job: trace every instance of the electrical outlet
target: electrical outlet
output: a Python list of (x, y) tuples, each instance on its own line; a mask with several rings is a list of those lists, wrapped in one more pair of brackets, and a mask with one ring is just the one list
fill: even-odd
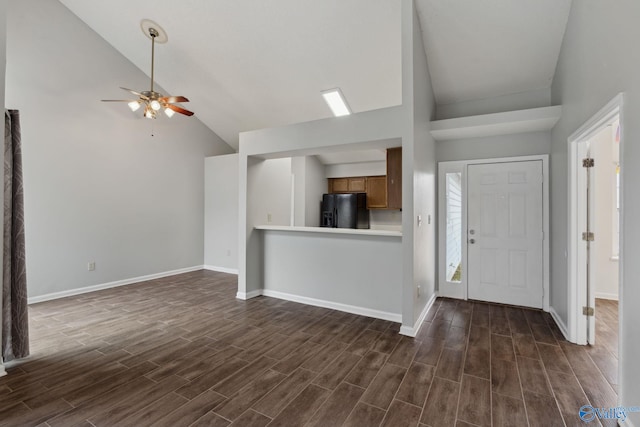
[(272, 222), (272, 215), (273, 214), (269, 213), (267, 215), (267, 222), (270, 223)]
[(421, 288), (418, 284), (417, 289), (417, 294), (418, 298), (420, 296)]
[(229, 250), (227, 250), (227, 256), (231, 256), (231, 251)]
[(94, 271), (96, 266), (95, 261), (92, 261), (87, 264), (87, 270), (90, 271)]

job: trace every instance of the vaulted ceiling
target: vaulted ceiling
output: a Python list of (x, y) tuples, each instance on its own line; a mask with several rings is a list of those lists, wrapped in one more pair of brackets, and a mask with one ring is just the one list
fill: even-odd
[[(169, 42), (156, 48), (156, 82), (172, 94), (188, 96), (189, 106), (201, 121), (233, 147), (237, 149), (239, 132), (330, 117), (331, 113), (319, 93), (323, 90), (340, 86), (354, 113), (401, 104), (401, 2), (397, 0), (206, 0), (175, 1), (167, 0), (59, 0), (70, 10), (145, 73), (150, 74), (150, 41), (140, 30), (140, 21), (145, 18), (158, 22), (168, 32)], [(528, 91), (550, 86), (567, 21), (571, 0), (416, 0), (436, 102), (444, 104)], [(114, 93), (105, 94), (105, 98), (122, 97), (118, 86), (128, 86), (128, 82), (114, 82)]]

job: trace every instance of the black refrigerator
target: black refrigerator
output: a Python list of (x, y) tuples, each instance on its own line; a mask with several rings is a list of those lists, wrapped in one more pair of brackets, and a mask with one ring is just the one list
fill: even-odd
[(349, 194), (324, 194), (321, 206), (321, 227), (364, 229), (369, 229), (369, 213), (366, 202), (366, 193), (351, 193)]

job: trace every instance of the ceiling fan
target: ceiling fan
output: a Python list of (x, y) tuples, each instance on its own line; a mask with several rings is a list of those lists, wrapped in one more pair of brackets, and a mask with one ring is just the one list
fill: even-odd
[(141, 27), (144, 34), (151, 39), (152, 43), (151, 52), (151, 83), (150, 90), (138, 92), (127, 88), (122, 87), (120, 88), (138, 97), (138, 99), (132, 100), (101, 100), (104, 102), (127, 102), (132, 111), (137, 111), (140, 107), (144, 107), (144, 117), (155, 120), (157, 111), (162, 109), (168, 117), (172, 117), (176, 112), (191, 117), (194, 113), (175, 104), (175, 103), (190, 102), (185, 96), (165, 96), (158, 92), (154, 91), (154, 65), (155, 43), (165, 43), (169, 40), (166, 33), (157, 23), (146, 19), (141, 21)]

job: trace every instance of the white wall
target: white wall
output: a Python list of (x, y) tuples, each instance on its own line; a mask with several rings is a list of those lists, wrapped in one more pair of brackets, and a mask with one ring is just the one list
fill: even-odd
[[(403, 286), (403, 327), (406, 333), (412, 333), (407, 328), (415, 330), (426, 305), (435, 292), (436, 254), (436, 166), (435, 143), (429, 131), (430, 121), (435, 117), (435, 104), (420, 26), (413, 1), (403, 1), (403, 104), (407, 109), (407, 120), (409, 136), (403, 140), (403, 233), (404, 268), (405, 276)], [(417, 226), (418, 215), (422, 220), (421, 225)]]
[(370, 209), (370, 228), (373, 229), (387, 230), (398, 231), (402, 231), (402, 214), (401, 210), (374, 209)]
[(616, 203), (615, 180), (615, 166), (618, 160), (614, 158), (614, 138), (615, 128), (607, 127), (591, 140), (591, 155), (594, 159), (597, 167), (593, 168), (595, 183), (595, 194), (594, 231), (596, 238), (592, 244), (595, 279), (595, 298), (618, 299), (618, 261), (613, 259), (614, 210)]
[(320, 204), (323, 194), (327, 192), (327, 180), (324, 174), (324, 165), (322, 165), (316, 156), (299, 156), (291, 158), (291, 171), (294, 181), (294, 225), (315, 227), (319, 226), (320, 222), (319, 218)]
[[(254, 191), (250, 171), (257, 161), (252, 155), (279, 157), (314, 154), (345, 146), (352, 150), (389, 147), (389, 140), (402, 138), (403, 156), (403, 233), (402, 246), (403, 256), (402, 301), (403, 333), (412, 333), (428, 301), (435, 294), (435, 168), (435, 143), (429, 132), (429, 124), (434, 114), (434, 99), (416, 11), (413, 0), (402, 0), (402, 31), (403, 105), (360, 113), (344, 117), (326, 119), (283, 127), (240, 133), (240, 248), (238, 296), (244, 298), (256, 294), (262, 287), (263, 262), (262, 241), (253, 229), (256, 224), (253, 219), (255, 206), (250, 202), (250, 193)], [(422, 227), (414, 229), (414, 222), (418, 213), (424, 220)], [(432, 218), (431, 224), (426, 223), (429, 214)], [(421, 294), (417, 295), (417, 286), (421, 286)]]
[[(10, 2), (8, 12), (6, 105), (21, 111), (25, 192), (25, 209), (28, 294), (33, 297), (162, 272), (202, 265), (204, 240), (204, 157), (233, 151), (195, 117), (189, 118), (179, 115), (168, 121), (164, 116), (152, 122), (129, 111), (126, 105), (100, 102), (104, 98), (121, 98), (125, 95), (118, 87), (122, 85), (137, 88), (148, 86), (148, 78), (58, 2), (42, 0)], [(87, 271), (87, 264), (95, 260), (96, 271)]]
[[(640, 342), (637, 338), (637, 326), (640, 322), (640, 312), (632, 307), (640, 298), (640, 287), (634, 284), (640, 275), (640, 264), (636, 261), (640, 255), (640, 224), (633, 219), (640, 217), (640, 193), (633, 190), (640, 180), (640, 168), (632, 167), (640, 161), (640, 123), (637, 119), (640, 115), (640, 57), (637, 46), (640, 34), (637, 18), (640, 14), (640, 2), (632, 0), (621, 0), (615, 2), (573, 1), (568, 24), (552, 88), (552, 102), (563, 105), (563, 114), (552, 133), (551, 174), (551, 304), (565, 323), (568, 315), (567, 264), (565, 253), (567, 249), (567, 137), (620, 92), (624, 92), (621, 157), (623, 186), (622, 193), (623, 226), (621, 290), (621, 349), (619, 361), (622, 369), (619, 391), (623, 406), (637, 405), (640, 400), (640, 366), (636, 362), (640, 357)], [(640, 425), (640, 413), (630, 413), (630, 420), (636, 425)], [(627, 310), (626, 300), (632, 305)], [(602, 402), (601, 406), (608, 406), (608, 402)]]
[(268, 291), (286, 294), (298, 298), (310, 298), (322, 305), (394, 321), (401, 319), (401, 293), (398, 292), (402, 278), (402, 245), (399, 237), (277, 231), (263, 230), (264, 238), (264, 286), (265, 294), (269, 295)]
[(291, 158), (291, 171), (293, 182), (293, 190), (294, 194), (293, 198), (294, 210), (293, 226), (305, 226), (306, 204), (306, 156), (297, 156)]
[(322, 195), (327, 192), (327, 180), (324, 174), (324, 166), (316, 156), (305, 156), (305, 221), (304, 225), (313, 227), (320, 225), (320, 204), (322, 200)]
[(386, 175), (386, 161), (377, 161), (373, 162), (350, 163), (326, 165), (325, 169), (326, 178), (358, 177), (359, 176), (373, 176)]
[(261, 236), (253, 230), (253, 226), (265, 224), (261, 216), (257, 217), (255, 210), (259, 208), (252, 201), (251, 196), (255, 191), (255, 182), (250, 171), (261, 161), (257, 156), (286, 157), (318, 154), (324, 151), (333, 151), (337, 147), (348, 147), (352, 150), (372, 148), (386, 148), (385, 143), (392, 138), (401, 138), (404, 123), (402, 107), (392, 107), (383, 109), (354, 114), (350, 116), (325, 119), (282, 127), (240, 133), (240, 181), (239, 263), (238, 296), (242, 298), (250, 296), (262, 287), (262, 261), (263, 257)]
[(489, 98), (443, 105), (441, 104), (437, 106), (436, 116), (437, 120), (495, 113), (512, 111), (542, 107), (546, 107), (551, 105), (551, 91), (549, 87), (541, 89)]
[[(7, 13), (7, 0), (0, 0), (0, 99), (5, 106), (5, 84), (6, 62), (6, 35)], [(1, 309), (1, 303), (0, 306)]]
[(242, 133), (241, 135), (240, 152), (239, 195), (240, 199), (239, 210), (239, 283), (245, 282), (251, 285), (243, 287), (239, 284), (238, 296), (245, 299), (248, 293), (261, 289), (263, 285), (263, 275), (264, 259), (262, 255), (262, 247), (263, 243), (262, 234), (253, 229), (257, 225), (290, 225), (291, 219), (291, 179), (292, 161), (290, 157), (266, 160), (252, 156), (248, 157), (242, 155)]
[[(7, 0), (0, 0), (0, 101), (5, 106), (5, 87), (6, 53), (6, 18)], [(4, 375), (5, 371), (2, 362), (2, 355), (0, 351), (0, 376)], [(0, 150), (0, 164), (4, 164), (4, 150)], [(0, 291), (0, 318), (2, 318), (2, 294)], [(0, 265), (3, 265), (3, 254), (0, 250)], [(3, 197), (4, 185), (0, 190), (0, 197)], [(0, 344), (2, 341), (2, 328), (0, 328)], [(2, 242), (2, 237), (0, 237), (0, 242)]]
[(253, 207), (253, 222), (257, 225), (290, 225), (291, 213), (291, 169), (292, 158), (283, 158), (281, 159), (257, 160), (255, 164), (250, 171), (250, 178), (252, 181), (251, 191), (248, 195), (250, 201)]
[(440, 141), (436, 143), (436, 156), (438, 161), (470, 160), (535, 155), (550, 154), (551, 136), (551, 131), (544, 131), (542, 132), (534, 132), (528, 133), (477, 138)]
[(204, 265), (209, 268), (222, 271), (237, 272), (238, 260), (238, 154), (233, 154), (209, 157), (204, 160), (205, 164), (204, 187), (205, 212), (204, 225)]

